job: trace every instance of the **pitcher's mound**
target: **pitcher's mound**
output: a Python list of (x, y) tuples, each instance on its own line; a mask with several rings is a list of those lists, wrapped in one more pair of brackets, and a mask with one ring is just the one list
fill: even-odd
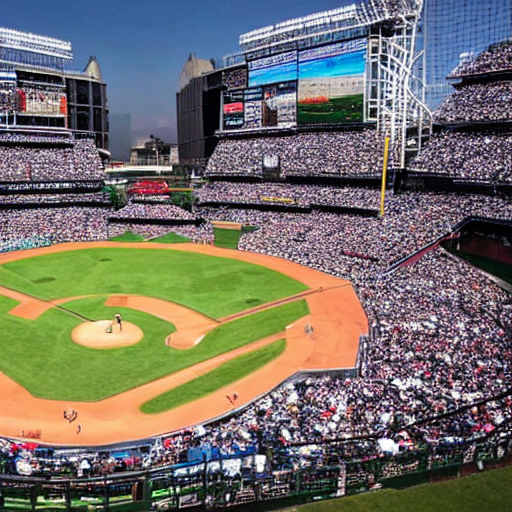
[(92, 348), (103, 349), (133, 345), (139, 342), (143, 336), (143, 331), (137, 326), (129, 322), (123, 321), (121, 331), (117, 325), (112, 326), (112, 332), (108, 332), (112, 323), (109, 319), (93, 322), (85, 322), (79, 325), (72, 331), (71, 336), (73, 341), (78, 344)]

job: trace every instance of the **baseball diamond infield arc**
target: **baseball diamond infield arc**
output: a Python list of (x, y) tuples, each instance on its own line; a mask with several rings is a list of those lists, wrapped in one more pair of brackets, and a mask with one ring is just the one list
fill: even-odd
[[(60, 445), (99, 445), (145, 438), (178, 430), (230, 413), (232, 406), (225, 396), (237, 392), (239, 407), (261, 395), (298, 371), (355, 367), (360, 335), (368, 332), (367, 318), (350, 282), (323, 273), (279, 258), (257, 254), (192, 244), (178, 244), (138, 243), (137, 249), (160, 249), (201, 253), (207, 255), (234, 259), (266, 267), (290, 277), (309, 287), (307, 291), (220, 319), (211, 319), (187, 308), (164, 300), (141, 296), (113, 294), (105, 300), (112, 306), (121, 305), (146, 312), (173, 323), (177, 329), (170, 341), (175, 348), (187, 349), (211, 329), (230, 320), (279, 304), (296, 300), (306, 300), (310, 313), (286, 328), (285, 332), (278, 333), (146, 384), (97, 402), (80, 402), (51, 400), (36, 398), (15, 381), (0, 372), (0, 436), (25, 439), (35, 432), (39, 442)], [(139, 407), (147, 401), (217, 367), (233, 358), (283, 338), (287, 340), (286, 348), (280, 356), (262, 368), (236, 382), (209, 395), (166, 412), (155, 414), (143, 414)], [(0, 254), (0, 264), (50, 253), (105, 247), (134, 248), (133, 244), (113, 242), (91, 242), (62, 244), (43, 248)], [(66, 298), (50, 301), (43, 301), (0, 286), (0, 294), (15, 299), (20, 303), (8, 313), (33, 320), (48, 309), (72, 299)], [(82, 431), (78, 436), (76, 426), (62, 420), (62, 410), (70, 406), (78, 411)], [(313, 326), (313, 333), (308, 333), (308, 326)]]

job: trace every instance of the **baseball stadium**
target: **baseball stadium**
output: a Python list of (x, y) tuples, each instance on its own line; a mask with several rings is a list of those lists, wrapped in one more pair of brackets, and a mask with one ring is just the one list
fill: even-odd
[[(509, 1), (496, 1), (496, 13), (482, 25), (479, 37), (461, 21), (447, 42), (445, 20), (463, 18), (465, 7), (437, 0), (364, 0), (353, 5), (285, 21), (240, 35), (240, 53), (226, 57), (218, 70), (188, 59), (177, 92), (180, 163), (193, 169), (192, 178), (139, 178), (108, 174), (106, 87), (95, 59), (83, 75), (65, 70), (72, 57), (70, 42), (0, 27), (0, 511), (270, 510), (320, 501), (331, 510), (412, 510), (393, 501), (397, 489), (412, 504), (429, 500), (420, 489), (466, 503), (464, 510), (507, 510), (512, 452), (512, 109), (512, 38)], [(187, 106), (196, 102), (208, 123), (197, 127)]]

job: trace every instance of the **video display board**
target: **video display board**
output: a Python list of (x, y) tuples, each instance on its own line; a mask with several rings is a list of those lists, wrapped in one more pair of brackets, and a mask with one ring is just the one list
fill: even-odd
[(338, 43), (311, 49), (303, 50), (298, 53), (298, 85), (297, 124), (340, 123), (363, 122), (364, 82), (367, 42), (365, 38), (352, 41)]
[(43, 88), (29, 87), (27, 86), (22, 88), (17, 88), (18, 102), (18, 113), (25, 114), (54, 116), (63, 115), (67, 115), (67, 97), (65, 92), (60, 88), (55, 88), (47, 87)]
[(234, 92), (224, 92), (223, 97), (223, 126), (224, 130), (255, 129), (269, 127), (291, 127), (296, 125), (296, 113), (297, 91), (296, 82), (284, 82), (262, 87), (256, 87)]
[(248, 63), (249, 71), (249, 87), (256, 87), (276, 83), (297, 80), (297, 51), (291, 51), (284, 53), (255, 60)]
[(223, 94), (223, 129), (225, 130), (242, 129), (244, 122), (244, 96), (243, 91), (233, 92), (225, 92)]

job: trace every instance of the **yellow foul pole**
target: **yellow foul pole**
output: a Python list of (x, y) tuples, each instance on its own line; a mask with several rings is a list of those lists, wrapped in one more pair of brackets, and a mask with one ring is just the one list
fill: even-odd
[(381, 217), (384, 216), (384, 210), (385, 194), (386, 184), (387, 166), (388, 160), (389, 144), (390, 138), (387, 134), (385, 140), (384, 155), (383, 166), (382, 179), (381, 192), (380, 215)]

